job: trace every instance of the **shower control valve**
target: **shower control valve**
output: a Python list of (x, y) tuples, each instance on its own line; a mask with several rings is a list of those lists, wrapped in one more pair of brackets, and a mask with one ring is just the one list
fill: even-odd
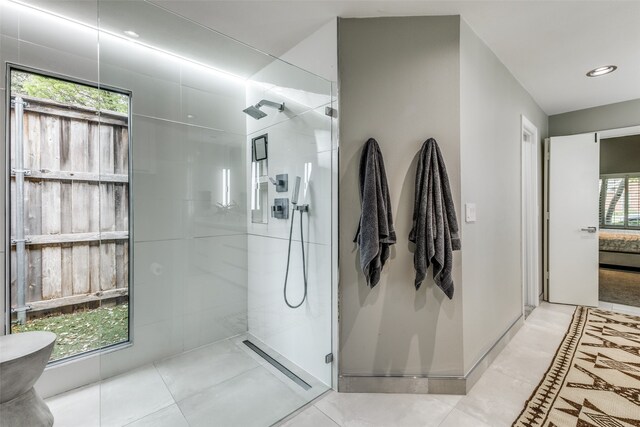
[(269, 181), (276, 187), (276, 192), (287, 192), (288, 190), (288, 174), (280, 174), (276, 175), (275, 179), (268, 177)]
[(274, 198), (274, 204), (271, 208), (271, 213), (273, 218), (280, 219), (289, 219), (289, 198)]

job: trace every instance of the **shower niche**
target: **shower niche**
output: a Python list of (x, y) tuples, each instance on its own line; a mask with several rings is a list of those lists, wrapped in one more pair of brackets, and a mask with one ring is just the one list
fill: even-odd
[(259, 136), (252, 138), (251, 143), (252, 163), (251, 161), (251, 222), (259, 224), (267, 224), (269, 216), (268, 189), (269, 184), (268, 165), (268, 134), (264, 134)]

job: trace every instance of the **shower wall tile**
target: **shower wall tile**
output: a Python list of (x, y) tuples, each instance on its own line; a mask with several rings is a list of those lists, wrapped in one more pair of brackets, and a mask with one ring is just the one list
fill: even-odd
[(19, 36), (19, 23), (20, 21), (18, 17), (19, 15), (17, 10), (18, 8), (17, 6), (8, 2), (0, 2), (0, 33), (9, 37), (16, 38), (16, 40)]
[[(19, 28), (19, 36), (20, 40), (30, 44), (44, 46), (60, 51), (71, 52), (97, 61), (98, 57), (98, 33), (90, 27), (59, 18), (27, 8), (15, 8), (18, 10)], [(97, 26), (97, 13), (92, 17), (87, 19), (87, 24)], [(47, 31), (41, 30), (47, 27)]]
[(104, 379), (126, 372), (132, 369), (183, 352), (183, 339), (184, 321), (182, 317), (175, 317), (169, 321), (164, 321), (137, 326), (134, 321), (132, 332), (132, 345), (114, 352), (104, 353), (100, 356), (100, 376)]
[(234, 98), (241, 94), (243, 95), (239, 98), (244, 98), (246, 87), (246, 80), (230, 76), (207, 69), (200, 65), (183, 61), (181, 64), (181, 84), (186, 87), (229, 98)]
[[(3, 35), (3, 28), (0, 28), (0, 57), (3, 62), (19, 63), (19, 47), (20, 43), (17, 38), (15, 38)], [(6, 83), (6, 66), (0, 66), (0, 89), (5, 89)], [(2, 105), (6, 104), (4, 102), (5, 98), (3, 97)], [(0, 13), (1, 11), (2, 5), (0, 5)], [(3, 126), (4, 126), (4, 119), (3, 122)]]
[(312, 108), (330, 102), (329, 96), (331, 92), (330, 83), (314, 74), (282, 61), (275, 60), (252, 76), (250, 81), (256, 85), (266, 89), (274, 89), (278, 88), (287, 94), (287, 97), (292, 100), (296, 100)]
[[(283, 239), (249, 235), (248, 240), (249, 256), (248, 271), (249, 289), (248, 298), (249, 332), (289, 360), (326, 384), (331, 384), (331, 365), (324, 362), (324, 356), (331, 352), (331, 246), (322, 244), (305, 244), (305, 252), (307, 261), (308, 297), (304, 304), (298, 309), (292, 309), (286, 306), (283, 296), (288, 241)], [(297, 304), (303, 297), (303, 275), (300, 245), (292, 244), (287, 294), (291, 303)]]
[(158, 199), (139, 197), (140, 191), (133, 194), (134, 200), (134, 239), (136, 243), (140, 242), (170, 240), (180, 239), (184, 237), (183, 222), (184, 214), (184, 206), (176, 201), (167, 199)]
[(100, 33), (100, 54), (101, 80), (105, 79), (118, 78), (119, 76), (115, 74), (111, 76), (108, 71), (101, 68), (105, 66), (111, 67), (114, 71), (119, 70), (125, 76), (139, 76), (152, 77), (157, 80), (179, 84), (181, 75), (180, 70), (182, 60), (173, 56), (164, 53), (106, 33)]
[(244, 88), (240, 91), (232, 96), (222, 95), (193, 88), (186, 86), (182, 86), (182, 102), (183, 120), (191, 124), (199, 126), (203, 126), (222, 130), (240, 135), (245, 135), (245, 115), (242, 111), (245, 107), (244, 99), (240, 95), (244, 95)]
[(86, 56), (73, 51), (53, 49), (47, 46), (38, 45), (20, 41), (19, 44), (19, 55), (17, 63), (21, 65), (74, 78), (91, 82), (98, 82), (98, 65), (96, 57)]

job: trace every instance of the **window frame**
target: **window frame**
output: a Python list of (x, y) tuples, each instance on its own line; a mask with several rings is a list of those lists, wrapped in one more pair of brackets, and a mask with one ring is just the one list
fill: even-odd
[[(629, 211), (629, 178), (640, 178), (640, 172), (636, 172), (634, 173), (601, 174), (599, 178), (601, 181), (601, 185), (599, 193), (599, 225), (601, 229), (637, 230), (640, 230), (640, 225), (636, 226), (631, 226), (628, 224), (629, 218), (628, 219)], [(624, 218), (623, 225), (615, 225), (605, 224), (604, 219), (606, 196), (603, 198), (603, 188), (605, 188), (605, 180), (619, 178), (624, 179), (625, 186), (624, 193), (624, 199), (623, 203), (624, 209)]]
[(51, 71), (10, 62), (6, 62), (5, 69), (5, 110), (3, 119), (5, 126), (5, 204), (5, 225), (5, 279), (3, 308), (4, 328), (0, 333), (7, 335), (11, 334), (11, 211), (11, 148), (9, 143), (11, 136), (11, 105), (12, 101), (11, 86), (11, 76), (14, 71), (39, 75), (75, 84), (83, 85), (97, 89), (118, 93), (128, 97), (128, 163), (127, 167), (128, 175), (128, 266), (128, 340), (47, 362), (47, 367), (84, 359), (98, 355), (131, 347), (134, 343), (134, 267), (134, 221), (133, 198), (134, 189), (133, 174), (133, 92), (129, 90)]

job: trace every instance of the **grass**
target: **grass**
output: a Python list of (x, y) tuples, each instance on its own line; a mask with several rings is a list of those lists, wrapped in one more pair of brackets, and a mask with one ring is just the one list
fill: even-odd
[(68, 314), (61, 314), (30, 320), (24, 325), (12, 325), (12, 333), (32, 331), (50, 331), (57, 335), (56, 343), (50, 360), (56, 360), (127, 341), (128, 337), (128, 304), (122, 304), (117, 306), (83, 310)]

